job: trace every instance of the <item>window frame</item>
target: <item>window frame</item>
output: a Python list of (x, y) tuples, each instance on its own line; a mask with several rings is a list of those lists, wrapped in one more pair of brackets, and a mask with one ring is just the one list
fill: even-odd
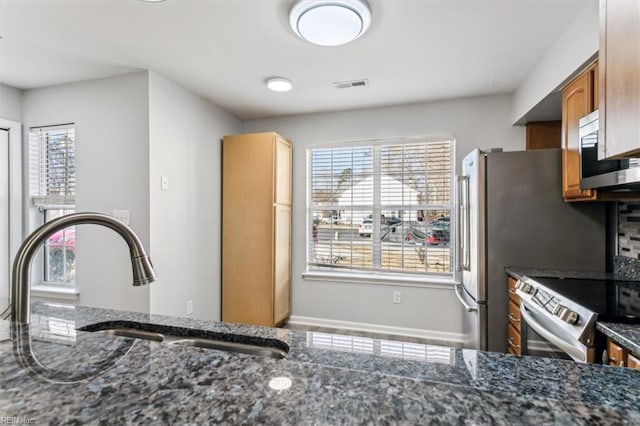
[[(45, 241), (43, 245), (42, 280), (42, 284), (48, 286), (59, 288), (75, 288), (75, 274), (73, 280), (63, 281), (51, 279), (50, 260), (50, 248)], [(48, 218), (48, 213), (59, 210), (62, 211), (62, 215), (69, 214), (75, 212), (75, 206), (68, 206), (51, 206), (40, 209), (42, 214), (43, 224), (55, 218)], [(63, 276), (68, 276), (66, 265), (66, 259), (70, 250), (68, 247), (64, 246), (61, 248), (63, 255)], [(66, 228), (62, 231), (64, 235), (72, 229), (75, 234), (75, 226), (71, 226)]]
[[(33, 230), (48, 221), (48, 212), (60, 210), (62, 214), (68, 214), (75, 211), (75, 197), (77, 140), (75, 123), (66, 123), (57, 125), (35, 126), (28, 129), (29, 152), (30, 202), (31, 206), (29, 214), (29, 228)], [(72, 183), (63, 184), (64, 190), (63, 195), (51, 195), (47, 193), (48, 186), (43, 179), (43, 173), (50, 173), (45, 164), (49, 161), (46, 155), (42, 151), (43, 137), (37, 132), (60, 131), (65, 129), (72, 134), (73, 142), (73, 168), (71, 173), (65, 170), (65, 177), (72, 175)], [(51, 280), (49, 276), (50, 272), (49, 265), (50, 260), (48, 256), (50, 249), (45, 242), (37, 257), (35, 270), (37, 274), (31, 284), (32, 293), (35, 296), (74, 300), (78, 298), (79, 293), (76, 280)], [(62, 247), (65, 259), (69, 247)], [(68, 227), (62, 232), (66, 232), (72, 227)], [(65, 168), (69, 167), (65, 163)]]
[[(455, 226), (457, 209), (456, 164), (456, 138), (452, 135), (433, 135), (407, 138), (389, 138), (358, 140), (315, 144), (306, 148), (306, 206), (305, 271), (301, 274), (304, 279), (311, 280), (353, 283), (382, 283), (409, 286), (442, 288), (449, 287), (457, 282), (456, 260), (457, 252), (455, 244), (457, 238)], [(426, 211), (448, 211), (450, 219), (449, 272), (405, 271), (381, 269), (373, 260), (372, 269), (333, 268), (329, 265), (314, 267), (311, 257), (312, 246), (318, 232), (314, 230), (314, 213), (321, 211), (333, 211), (338, 205), (334, 203), (318, 207), (313, 205), (312, 170), (312, 155), (315, 150), (366, 147), (376, 147), (394, 145), (405, 145), (445, 141), (450, 143), (449, 196), (450, 203), (446, 204), (427, 204), (382, 205), (379, 201), (382, 188), (379, 184), (374, 192), (374, 200), (372, 210), (373, 217), (388, 209), (413, 210), (417, 207)], [(375, 244), (382, 245), (380, 237), (380, 224), (373, 220), (374, 230), (371, 238), (378, 238)], [(379, 183), (381, 174), (380, 158), (376, 158), (379, 167), (374, 166), (374, 173)], [(365, 206), (356, 206), (361, 210)]]

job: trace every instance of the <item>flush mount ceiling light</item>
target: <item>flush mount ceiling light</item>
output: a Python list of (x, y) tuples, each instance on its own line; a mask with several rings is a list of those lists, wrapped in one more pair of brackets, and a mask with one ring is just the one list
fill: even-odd
[(371, 14), (367, 0), (297, 0), (292, 4), (289, 14), (290, 25), (296, 34), (303, 39), (314, 44), (322, 46), (339, 46), (350, 42), (356, 39), (366, 32), (371, 22)]
[(292, 83), (289, 79), (281, 77), (274, 77), (266, 79), (266, 84), (269, 89), (273, 91), (280, 92), (286, 92), (292, 90)]

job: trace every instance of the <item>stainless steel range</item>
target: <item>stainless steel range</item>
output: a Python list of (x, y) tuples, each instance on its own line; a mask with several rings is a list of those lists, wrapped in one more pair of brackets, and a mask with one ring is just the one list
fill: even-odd
[(582, 362), (595, 362), (601, 348), (596, 335), (596, 321), (622, 322), (640, 324), (640, 282), (632, 281), (537, 277), (519, 280), (516, 285), (516, 292), (521, 298), (520, 310), (522, 318), (527, 325), (542, 337), (575, 360)]

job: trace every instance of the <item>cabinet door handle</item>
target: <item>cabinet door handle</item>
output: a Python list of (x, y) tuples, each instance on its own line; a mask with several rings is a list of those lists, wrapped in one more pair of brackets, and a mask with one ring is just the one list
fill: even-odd
[(515, 289), (511, 288), (509, 288), (508, 291), (510, 294), (516, 295), (516, 293)]
[(621, 367), (622, 367), (626, 366), (624, 365), (624, 361), (620, 361), (618, 365)]
[(518, 345), (514, 343), (513, 342), (511, 338), (509, 336), (508, 341), (509, 346), (510, 346), (516, 349), (520, 349), (520, 345)]
[(509, 320), (510, 320), (514, 322), (519, 323), (520, 321), (520, 319), (516, 318), (512, 313), (508, 313), (508, 316)]

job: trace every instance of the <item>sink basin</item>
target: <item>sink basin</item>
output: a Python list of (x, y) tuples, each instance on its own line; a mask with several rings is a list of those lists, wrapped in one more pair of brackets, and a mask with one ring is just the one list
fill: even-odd
[(188, 339), (181, 339), (170, 342), (171, 344), (178, 345), (191, 346), (203, 348), (220, 350), (234, 352), (280, 359), (286, 357), (287, 352), (279, 348), (258, 346), (247, 344), (199, 338), (192, 338)]
[(89, 325), (79, 328), (80, 331), (95, 332), (116, 336), (148, 340), (182, 346), (188, 346), (261, 356), (279, 359), (285, 358), (289, 350), (289, 346), (280, 340), (228, 333), (222, 333), (203, 330), (127, 321), (109, 321)]
[(135, 338), (156, 341), (160, 342), (165, 340), (165, 336), (159, 333), (149, 332), (132, 328), (112, 328), (96, 331), (100, 333), (117, 336)]

